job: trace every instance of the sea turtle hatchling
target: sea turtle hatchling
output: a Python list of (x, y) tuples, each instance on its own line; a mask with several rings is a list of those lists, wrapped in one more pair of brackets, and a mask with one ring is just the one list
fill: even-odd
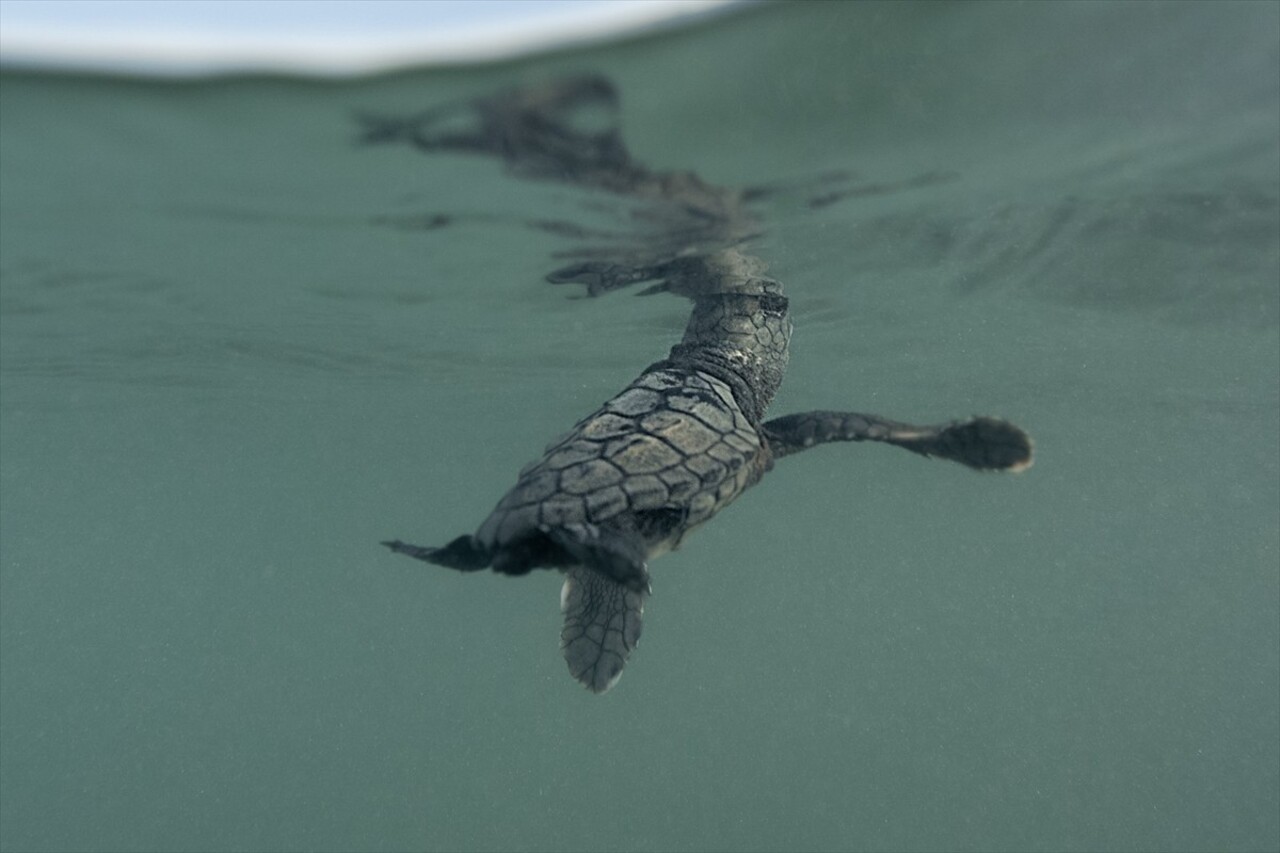
[[(394, 540), (382, 543), (395, 552), (463, 572), (490, 568), (512, 576), (547, 567), (564, 572), (562, 649), (572, 675), (593, 692), (602, 693), (614, 686), (639, 638), (644, 604), (651, 590), (647, 561), (678, 547), (688, 535), (761, 479), (777, 459), (829, 441), (877, 441), (984, 470), (1021, 471), (1032, 464), (1032, 443), (1025, 432), (1004, 420), (981, 416), (934, 426), (915, 426), (865, 414), (817, 410), (765, 420), (765, 412), (784, 376), (792, 327), (781, 283), (763, 275), (763, 263), (733, 245), (705, 248), (715, 222), (703, 217), (697, 236), (705, 250), (614, 275), (628, 282), (663, 277), (660, 289), (692, 300), (693, 310), (682, 340), (620, 393), (582, 420), (521, 471), (515, 484), (475, 533), (461, 536), (441, 547), (425, 547)], [(644, 170), (628, 157), (620, 142), (607, 146), (620, 177), (596, 180), (611, 191), (681, 205), (681, 194), (691, 187), (703, 198), (714, 189), (689, 176), (679, 181)], [(603, 146), (574, 145), (574, 133), (547, 114), (496, 118), (493, 98), (479, 112), (509, 135), (514, 127), (555, 138), (555, 146), (520, 142), (540, 152), (539, 167), (547, 170), (547, 149), (567, 160), (563, 174), (581, 176), (591, 170), (573, 160), (576, 148), (595, 152)], [(542, 93), (535, 97), (503, 96), (516, 112), (559, 101)], [(724, 191), (725, 221), (747, 222), (738, 195)], [(560, 272), (558, 281), (597, 275), (606, 265), (594, 264)], [(477, 131), (475, 149), (517, 150), (513, 142), (494, 143)], [(414, 139), (423, 147), (421, 127), (413, 126)], [(676, 237), (664, 236), (664, 253)], [(591, 166), (608, 173), (594, 158)]]
[(922, 428), (866, 414), (817, 411), (764, 420), (764, 412), (782, 379), (791, 329), (786, 299), (774, 280), (749, 276), (728, 291), (722, 278), (714, 291), (694, 295), (694, 311), (682, 342), (617, 395), (548, 446), (543, 456), (523, 469), (516, 483), (474, 534), (461, 536), (439, 549), (395, 541), (384, 542), (393, 551), (466, 572), (486, 568), (516, 576), (540, 567), (564, 570), (562, 648), (572, 675), (598, 694), (614, 686), (639, 637), (644, 603), (650, 591), (647, 561), (679, 546), (686, 536), (756, 483), (778, 458), (831, 441), (881, 441), (924, 455), (954, 460), (980, 470), (1020, 471), (1031, 465), (1031, 442), (1022, 430), (1000, 419), (981, 417)]

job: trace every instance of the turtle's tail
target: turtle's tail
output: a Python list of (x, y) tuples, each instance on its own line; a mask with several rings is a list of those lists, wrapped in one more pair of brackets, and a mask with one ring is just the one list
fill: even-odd
[(565, 620), (561, 636), (561, 647), (572, 676), (594, 693), (604, 693), (613, 687), (621, 676), (625, 663), (638, 641), (642, 626), (641, 622), (646, 594), (629, 588), (590, 568), (577, 566), (566, 569), (566, 578), (561, 595), (561, 605)]

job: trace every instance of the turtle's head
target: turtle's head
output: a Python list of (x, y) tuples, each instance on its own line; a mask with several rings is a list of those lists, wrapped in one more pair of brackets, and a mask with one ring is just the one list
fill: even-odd
[(792, 324), (788, 314), (788, 302), (777, 282), (769, 279), (752, 279), (743, 286), (721, 292), (700, 294), (695, 299), (695, 308), (682, 340), (671, 352), (671, 359), (718, 376), (733, 387), (739, 404), (750, 417), (759, 423), (782, 381), (787, 364)]

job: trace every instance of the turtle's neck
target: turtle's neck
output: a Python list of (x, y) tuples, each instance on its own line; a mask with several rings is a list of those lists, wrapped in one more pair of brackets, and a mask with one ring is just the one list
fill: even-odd
[(779, 282), (760, 275), (765, 265), (759, 260), (732, 248), (706, 257), (696, 271), (686, 268), (685, 274), (669, 282), (668, 290), (690, 298), (695, 305), (682, 339), (656, 367), (675, 367), (698, 370), (723, 381), (732, 388), (738, 405), (755, 423), (759, 423), (784, 377), (792, 325), (788, 315), (788, 304)]

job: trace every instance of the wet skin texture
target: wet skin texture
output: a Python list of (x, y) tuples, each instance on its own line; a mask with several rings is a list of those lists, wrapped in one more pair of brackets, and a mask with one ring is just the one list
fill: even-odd
[[(778, 458), (830, 441), (877, 441), (984, 470), (1022, 471), (1032, 463), (1030, 439), (1020, 428), (999, 419), (982, 417), (920, 427), (866, 414), (818, 410), (766, 420), (764, 415), (784, 376), (792, 327), (781, 283), (763, 275), (765, 265), (741, 247), (760, 230), (746, 203), (773, 190), (715, 188), (690, 173), (654, 173), (628, 154), (616, 125), (617, 96), (604, 79), (584, 76), (516, 90), (403, 118), (365, 118), (367, 142), (405, 141), (425, 151), (458, 150), (501, 156), (512, 173), (525, 177), (568, 182), (637, 200), (645, 205), (645, 228), (637, 235), (614, 235), (614, 245), (582, 253), (590, 257), (549, 274), (549, 281), (582, 283), (593, 296), (639, 282), (651, 282), (645, 293), (671, 293), (691, 300), (693, 309), (683, 337), (664, 359), (652, 365), (625, 389), (548, 446), (543, 456), (528, 465), (478, 530), (435, 548), (385, 541), (392, 551), (464, 572), (489, 568), (513, 576), (548, 567), (564, 572), (562, 648), (572, 676), (597, 694), (614, 686), (639, 638), (644, 604), (651, 590), (647, 561), (671, 549), (762, 478)], [(579, 110), (603, 108), (614, 119), (604, 129), (580, 130), (573, 125)], [(430, 228), (448, 220), (430, 217)]]

